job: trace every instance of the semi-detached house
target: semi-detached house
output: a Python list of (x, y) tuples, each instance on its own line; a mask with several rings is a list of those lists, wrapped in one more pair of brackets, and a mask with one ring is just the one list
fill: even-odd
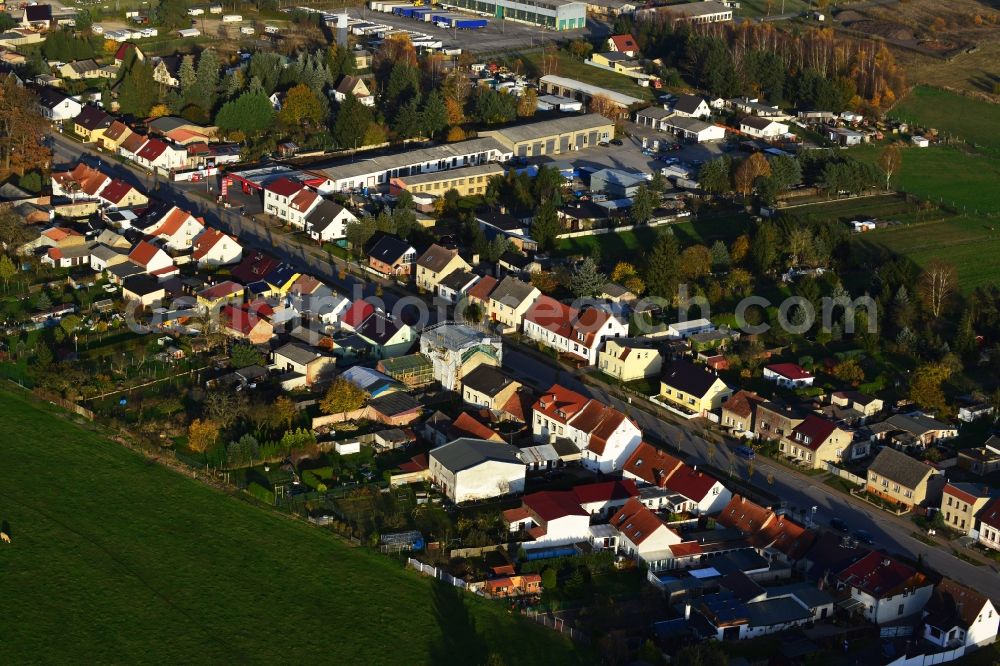
[(504, 333), (510, 333), (521, 329), (524, 315), (532, 305), (541, 293), (537, 288), (512, 276), (505, 276), (493, 289), (488, 298), (488, 315), (491, 322), (501, 325)]
[(627, 336), (627, 326), (614, 316), (595, 307), (589, 307), (579, 310), (545, 295), (536, 299), (524, 316), (523, 327), (525, 336), (561, 353), (575, 357), (584, 361), (589, 365), (597, 364), (598, 352), (606, 339)]
[(637, 425), (621, 412), (598, 401), (556, 384), (546, 391), (533, 405), (532, 432), (536, 440), (543, 441), (563, 437), (572, 441), (581, 452), (583, 465), (590, 470), (606, 473), (621, 469), (624, 463), (642, 440), (642, 434)]
[(446, 248), (433, 243), (416, 261), (416, 270), (415, 281), (418, 288), (426, 291), (433, 292), (441, 281), (451, 273), (458, 270), (470, 270), (470, 265), (459, 255), (457, 250)]
[(840, 428), (834, 422), (814, 414), (810, 414), (779, 442), (779, 448), (782, 453), (799, 463), (813, 469), (824, 469), (826, 461), (839, 462), (850, 462), (868, 456), (870, 443), (864, 440), (854, 441), (853, 433)]

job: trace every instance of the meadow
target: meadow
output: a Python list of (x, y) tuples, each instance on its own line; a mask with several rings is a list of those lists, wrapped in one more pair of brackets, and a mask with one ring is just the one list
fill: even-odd
[(889, 115), (894, 118), (909, 122), (915, 122), (961, 138), (980, 147), (1000, 151), (1000, 134), (997, 130), (1000, 125), (1000, 105), (969, 98), (936, 88), (924, 86), (917, 86), (892, 109)]
[[(589, 65), (564, 51), (560, 50), (556, 53), (557, 61), (556, 69), (552, 74), (581, 81), (644, 100), (653, 100), (653, 92), (651, 88), (639, 86), (633, 78), (614, 72)], [(544, 53), (540, 50), (531, 53), (517, 54), (520, 59), (530, 64), (533, 69), (541, 76)]]
[(671, 230), (677, 237), (682, 247), (697, 244), (711, 245), (717, 240), (722, 240), (728, 244), (739, 235), (748, 231), (750, 224), (749, 217), (744, 215), (732, 215), (685, 221), (666, 226), (654, 227), (642, 227), (638, 229), (599, 235), (570, 238), (561, 240), (557, 248), (557, 253), (563, 255), (590, 255), (596, 245), (599, 249), (603, 263), (612, 264), (619, 260), (625, 260), (642, 265), (641, 258), (649, 252), (656, 240), (658, 234)]
[(268, 663), (483, 664), (492, 656), (507, 664), (568, 664), (589, 662), (589, 656), (560, 635), (507, 612), (503, 605), (476, 597), (403, 568), (397, 561), (362, 548), (354, 548), (321, 529), (281, 516), (237, 496), (229, 496), (153, 462), (114, 443), (95, 430), (72, 423), (62, 413), (0, 387), (0, 409), (5, 436), (0, 447), (0, 520), (14, 543), (0, 546), (0, 595), (9, 611), (0, 632), (5, 662), (100, 663)]

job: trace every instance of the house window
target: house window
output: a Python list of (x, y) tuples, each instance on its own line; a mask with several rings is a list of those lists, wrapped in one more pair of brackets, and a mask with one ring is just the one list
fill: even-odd
[(898, 608), (897, 613), (898, 616), (902, 616), (904, 614), (905, 604), (899, 604)]

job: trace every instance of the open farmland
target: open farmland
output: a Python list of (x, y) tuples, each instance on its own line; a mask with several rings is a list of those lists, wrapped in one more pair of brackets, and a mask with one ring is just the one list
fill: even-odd
[(0, 517), (14, 544), (0, 546), (0, 592), (9, 611), (0, 634), (7, 663), (229, 663), (429, 663), (484, 664), (493, 652), (506, 664), (576, 663), (584, 660), (564, 637), (506, 612), (506, 608), (405, 570), (395, 561), (360, 548), (351, 548), (323, 530), (279, 516), (214, 490), (152, 462), (66, 420), (63, 415), (0, 388), (0, 408), (6, 435), (0, 451)]
[(590, 255), (595, 247), (599, 248), (603, 262), (609, 264), (623, 260), (642, 264), (645, 257), (654, 244), (658, 234), (671, 230), (677, 237), (682, 247), (697, 244), (711, 245), (715, 240), (722, 240), (728, 243), (749, 229), (749, 217), (741, 215), (710, 218), (703, 220), (687, 221), (660, 227), (643, 227), (633, 230), (598, 235), (561, 239), (557, 249), (558, 253), (564, 255)]
[(943, 90), (924, 86), (917, 86), (893, 108), (889, 116), (908, 122), (914, 122), (960, 138), (976, 146), (1000, 153), (1000, 105), (972, 99)]
[(859, 250), (863, 252), (866, 246), (880, 245), (897, 254), (907, 257), (919, 266), (926, 266), (932, 259), (938, 259), (951, 263), (957, 268), (960, 286), (963, 291), (969, 291), (980, 285), (1000, 282), (1000, 226), (982, 219), (961, 216), (940, 221), (893, 228), (857, 235), (851, 240)]

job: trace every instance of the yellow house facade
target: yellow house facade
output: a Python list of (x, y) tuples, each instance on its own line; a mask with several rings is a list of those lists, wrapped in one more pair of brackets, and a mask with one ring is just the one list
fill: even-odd
[(663, 359), (661, 352), (657, 349), (644, 346), (619, 339), (608, 339), (603, 350), (598, 353), (598, 366), (602, 372), (623, 382), (627, 382), (650, 377), (657, 375), (661, 371)]
[(661, 381), (659, 398), (662, 402), (683, 412), (703, 415), (721, 408), (722, 403), (732, 395), (733, 390), (720, 379), (709, 371), (686, 360), (678, 360), (671, 363), (665, 371)]
[(457, 250), (449, 249), (433, 243), (417, 260), (416, 267), (415, 281), (418, 288), (433, 292), (442, 280), (456, 270), (470, 270), (471, 266), (458, 254)]

